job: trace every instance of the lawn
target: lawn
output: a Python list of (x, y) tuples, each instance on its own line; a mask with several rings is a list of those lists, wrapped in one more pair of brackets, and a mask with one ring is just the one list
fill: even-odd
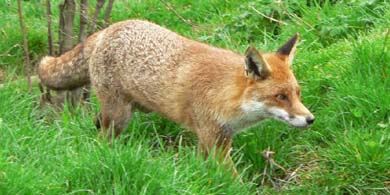
[[(183, 0), (169, 0), (171, 6), (181, 17), (190, 20), (191, 24), (184, 22), (159, 0), (136, 1), (126, 0), (115, 1), (111, 19), (112, 23), (130, 18), (143, 18), (154, 22), (195, 40), (243, 53), (249, 44), (266, 51), (275, 50), (297, 31), (301, 37), (292, 69), (301, 84), (303, 101), (316, 116), (316, 122), (308, 129), (295, 129), (276, 121), (266, 121), (235, 136), (233, 155), (240, 176), (232, 179), (230, 171), (219, 165), (212, 159), (203, 159), (197, 153), (196, 137), (189, 131), (174, 123), (155, 114), (136, 113), (131, 123), (121, 137), (110, 144), (99, 139), (93, 120), (99, 109), (99, 102), (92, 96), (91, 102), (74, 107), (65, 104), (61, 110), (50, 106), (40, 107), (38, 86), (34, 85), (33, 94), (29, 93), (25, 79), (23, 45), (15, 1), (0, 1), (0, 105), (0, 194), (390, 194), (390, 2), (377, 0), (345, 1), (332, 0), (308, 1), (293, 0), (286, 1), (258, 0), (254, 1), (204, 0), (195, 1)], [(45, 12), (45, 1), (22, 1), (30, 49), (30, 56), (34, 65), (47, 53), (47, 26)], [(53, 20), (58, 22), (58, 0), (53, 3)], [(274, 152), (272, 159), (265, 159), (262, 154), (266, 149)], [(57, 32), (58, 26), (56, 22), (53, 29)]]

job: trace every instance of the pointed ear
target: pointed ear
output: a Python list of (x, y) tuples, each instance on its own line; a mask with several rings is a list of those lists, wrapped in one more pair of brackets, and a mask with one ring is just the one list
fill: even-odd
[(268, 77), (269, 76), (271, 72), (271, 68), (270, 67), (264, 58), (259, 51), (255, 48), (251, 46), (246, 50), (245, 55), (245, 73), (248, 78), (256, 80), (260, 79), (264, 79)]
[(283, 56), (283, 58), (289, 66), (291, 66), (294, 58), (296, 47), (299, 39), (299, 35), (297, 32), (293, 37), (288, 40), (282, 47), (277, 50), (277, 53)]

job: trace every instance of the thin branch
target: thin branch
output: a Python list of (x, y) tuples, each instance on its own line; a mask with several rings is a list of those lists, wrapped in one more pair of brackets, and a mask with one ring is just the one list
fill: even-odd
[(112, 9), (114, 1), (115, 0), (109, 0), (107, 7), (105, 11), (103, 26), (104, 28), (108, 26), (109, 22), (110, 16)]
[[(34, 75), (36, 76), (31, 76), (31, 80), (32, 86), (35, 86), (37, 83), (39, 86), (39, 80), (38, 76)], [(13, 80), (10, 82), (13, 84), (18, 83), (23, 81), (23, 79), (16, 79), (18, 80)], [(10, 84), (10, 83), (2, 83), (4, 84), (0, 84), (0, 89), (5, 87), (6, 86)]]
[[(282, 3), (279, 4), (279, 5), (289, 17), (290, 19), (294, 19), (299, 21), (303, 24), (307, 26), (312, 30), (316, 31), (318, 34), (318, 30), (312, 25), (308, 22), (304, 20), (295, 14), (290, 12), (286, 6)], [(299, 25), (301, 24), (297, 22)]]
[(74, 24), (75, 10), (76, 4), (75, 0), (64, 0), (63, 4), (60, 5), (60, 31), (59, 29), (60, 35), (60, 54), (62, 54), (69, 50), (73, 48), (73, 28)]
[[(383, 54), (387, 52), (387, 44), (388, 46), (387, 42), (390, 34), (390, 27), (389, 29), (388, 27), (387, 32), (385, 35), (383, 47), (381, 56), (382, 58), (386, 55)], [(387, 73), (386, 69), (387, 65), (386, 64), (388, 63), (384, 63), (383, 66), (383, 76), (385, 80), (387, 77)]]
[(286, 182), (288, 182), (293, 179), (297, 177), (298, 170), (299, 171), (302, 167), (304, 165), (300, 164), (293, 172), (287, 174), (285, 178), (281, 181)]
[(258, 14), (272, 21), (279, 23), (283, 25), (287, 25), (288, 24), (284, 22), (268, 16), (262, 13), (258, 10), (252, 6), (249, 6), (250, 8)]
[(80, 25), (79, 38), (79, 42), (83, 42), (86, 38), (87, 36), (88, 18), (89, 8), (89, 4), (88, 0), (81, 0), (80, 7)]
[(6, 75), (4, 71), (0, 68), (0, 82), (4, 80), (5, 80)]
[(179, 14), (172, 6), (171, 4), (164, 0), (160, 0), (160, 2), (164, 4), (168, 10), (169, 10), (174, 13), (177, 17), (185, 23), (193, 27), (196, 32), (199, 32), (199, 27), (194, 23), (190, 20), (186, 19)]
[(8, 53), (2, 53), (4, 54), (0, 54), (0, 57), (11, 57), (12, 55)]
[(97, 0), (97, 5), (96, 3), (95, 11), (93, 17), (92, 23), (91, 24), (90, 33), (93, 33), (95, 31), (96, 25), (98, 18), (98, 17), (103, 6), (105, 2), (105, 0)]
[(316, 31), (318, 34), (318, 31), (313, 25), (306, 21), (301, 18), (295, 14), (293, 13), (288, 12), (288, 16), (289, 14), (290, 18), (294, 18), (299, 21), (303, 24), (307, 26), (312, 30)]
[(52, 56), (54, 55), (53, 46), (53, 41), (52, 36), (53, 38), (52, 31), (51, 21), (52, 17), (51, 10), (51, 5), (50, 0), (46, 0), (46, 8), (47, 16), (46, 14), (48, 25), (48, 41), (49, 51), (49, 55)]
[(20, 25), (22, 33), (24, 46), (24, 50), (26, 59), (26, 64), (25, 69), (27, 78), (28, 88), (30, 93), (32, 93), (31, 75), (31, 67), (29, 55), (28, 44), (26, 35), (26, 31), (23, 19), (22, 8), (21, 4), (21, 0), (19, 0), (17, 1), (18, 5), (18, 11), (20, 23)]
[(10, 57), (15, 55), (11, 55), (9, 52), (13, 49), (18, 47), (22, 47), (21, 46), (20, 44), (16, 44), (12, 46), (13, 47), (8, 48), (8, 50), (3, 53), (0, 53), (0, 57)]

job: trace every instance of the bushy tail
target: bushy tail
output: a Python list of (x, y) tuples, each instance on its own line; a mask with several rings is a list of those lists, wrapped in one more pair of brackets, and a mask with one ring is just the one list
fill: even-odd
[(96, 37), (98, 33), (93, 34), (85, 42), (81, 43), (71, 50), (58, 57), (53, 57), (47, 56), (42, 59), (38, 67), (38, 74), (41, 81), (44, 85), (51, 89), (58, 90), (69, 90), (77, 88), (85, 85), (90, 82), (89, 73), (89, 67), (88, 62), (91, 54), (93, 50)]

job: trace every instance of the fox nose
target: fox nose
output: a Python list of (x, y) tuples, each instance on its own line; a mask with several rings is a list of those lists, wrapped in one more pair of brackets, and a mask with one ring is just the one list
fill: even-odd
[(310, 124), (314, 123), (315, 119), (316, 118), (312, 115), (307, 117), (306, 116), (306, 121), (309, 125)]

